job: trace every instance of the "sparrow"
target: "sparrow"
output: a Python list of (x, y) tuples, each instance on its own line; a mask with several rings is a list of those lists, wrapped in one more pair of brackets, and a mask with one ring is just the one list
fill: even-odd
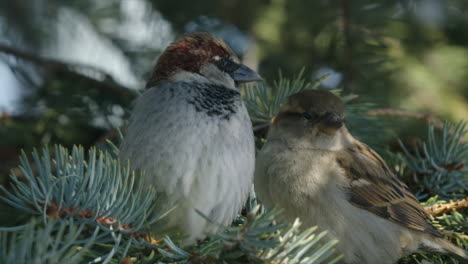
[(315, 226), (328, 231), (329, 238), (339, 239), (337, 250), (342, 254), (345, 263), (394, 263), (402, 257), (419, 250), (453, 254), (466, 264), (468, 260), (467, 252), (450, 243), (429, 221), (429, 217), (416, 198), (402, 181), (398, 179), (382, 158), (369, 147), (352, 136), (345, 125), (343, 102), (331, 92), (324, 90), (306, 90), (289, 97), (286, 103), (282, 105), (278, 114), (272, 119), (266, 142), (257, 156), (254, 184), (257, 197), (267, 207), (279, 207), (283, 209), (285, 216), (291, 220), (298, 218), (307, 226)]
[[(121, 161), (129, 161), (130, 168), (139, 172), (144, 185), (155, 187), (161, 210), (172, 210), (166, 218), (170, 226), (187, 235), (186, 242), (190, 243), (202, 238), (208, 233), (218, 232), (220, 227), (230, 224), (239, 212), (247, 198), (253, 179), (255, 163), (255, 146), (251, 122), (245, 106), (242, 101), (238, 84), (251, 81), (260, 81), (261, 77), (251, 69), (241, 64), (236, 56), (224, 41), (206, 32), (195, 32), (187, 35), (168, 46), (158, 59), (151, 76), (146, 86), (147, 90), (136, 100), (120, 149), (119, 156)], [(206, 217), (214, 222), (207, 221)]]

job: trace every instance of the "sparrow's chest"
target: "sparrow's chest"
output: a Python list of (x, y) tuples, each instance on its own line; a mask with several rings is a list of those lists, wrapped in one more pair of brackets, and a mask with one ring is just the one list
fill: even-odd
[[(149, 90), (139, 98), (133, 111), (131, 119), (126, 131), (126, 138), (121, 147), (121, 159), (130, 159), (133, 167), (141, 169), (153, 175), (147, 179), (152, 183), (159, 183), (164, 192), (178, 194), (187, 197), (199, 187), (213, 190), (221, 188), (220, 193), (226, 193), (228, 186), (246, 186), (247, 190), (253, 175), (255, 149), (251, 124), (247, 111), (236, 91), (218, 87), (208, 84), (186, 83), (167, 83)], [(243, 184), (235, 183), (240, 180)], [(242, 190), (237, 193), (246, 193)]]
[[(170, 87), (166, 93), (167, 100), (163, 101), (157, 107), (166, 113), (166, 118), (157, 120), (153, 123), (157, 125), (160, 132), (162, 127), (169, 127), (163, 130), (173, 134), (166, 136), (171, 139), (173, 135), (178, 134), (178, 139), (193, 147), (188, 149), (192, 153), (200, 151), (199, 155), (204, 157), (237, 156), (239, 152), (251, 151), (253, 143), (253, 137), (251, 127), (251, 123), (246, 109), (241, 100), (239, 92), (222, 86), (212, 84), (200, 83), (182, 83), (177, 87)], [(236, 161), (237, 157), (229, 157), (232, 161)], [(180, 145), (175, 142), (174, 145)]]
[(337, 168), (333, 153), (326, 151), (289, 149), (279, 142), (277, 143), (271, 142), (262, 150), (262, 154), (257, 158), (257, 162), (256, 183), (265, 184), (265, 186), (260, 187), (266, 199), (271, 201), (271, 204), (286, 207), (294, 206), (300, 208), (310, 208), (312, 203), (320, 203), (325, 200), (324, 198), (331, 195), (335, 195), (340, 188), (342, 176)]

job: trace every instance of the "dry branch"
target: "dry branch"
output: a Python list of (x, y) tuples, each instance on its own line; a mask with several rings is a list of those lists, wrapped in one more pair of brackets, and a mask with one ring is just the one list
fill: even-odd
[(468, 197), (461, 200), (454, 201), (450, 200), (448, 203), (444, 203), (434, 204), (435, 205), (424, 207), (425, 211), (434, 217), (456, 211), (462, 210), (468, 208)]
[(366, 114), (370, 116), (397, 116), (415, 119), (422, 121), (429, 124), (433, 124), (434, 126), (440, 130), (443, 130), (444, 126), (444, 122), (440, 119), (430, 113), (421, 112), (417, 112), (406, 110), (398, 109), (386, 108), (384, 109), (376, 109), (367, 111)]

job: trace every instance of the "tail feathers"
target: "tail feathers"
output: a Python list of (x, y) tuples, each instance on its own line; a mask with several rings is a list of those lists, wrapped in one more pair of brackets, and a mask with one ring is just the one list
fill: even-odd
[(430, 242), (426, 240), (424, 244), (426, 248), (430, 251), (441, 253), (449, 254), (456, 258), (461, 264), (468, 264), (468, 252), (458, 247), (451, 243), (447, 240), (441, 238), (437, 238)]

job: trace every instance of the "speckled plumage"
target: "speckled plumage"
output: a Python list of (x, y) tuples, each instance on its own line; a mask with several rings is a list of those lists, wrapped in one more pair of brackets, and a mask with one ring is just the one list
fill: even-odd
[(229, 120), (233, 114), (235, 114), (238, 109), (236, 103), (240, 101), (240, 95), (239, 91), (228, 89), (220, 85), (212, 84), (183, 83), (180, 84), (186, 88), (187, 92), (192, 94), (186, 101), (194, 106), (196, 111), (204, 113), (210, 117), (213, 116), (217, 116), (223, 119)]

